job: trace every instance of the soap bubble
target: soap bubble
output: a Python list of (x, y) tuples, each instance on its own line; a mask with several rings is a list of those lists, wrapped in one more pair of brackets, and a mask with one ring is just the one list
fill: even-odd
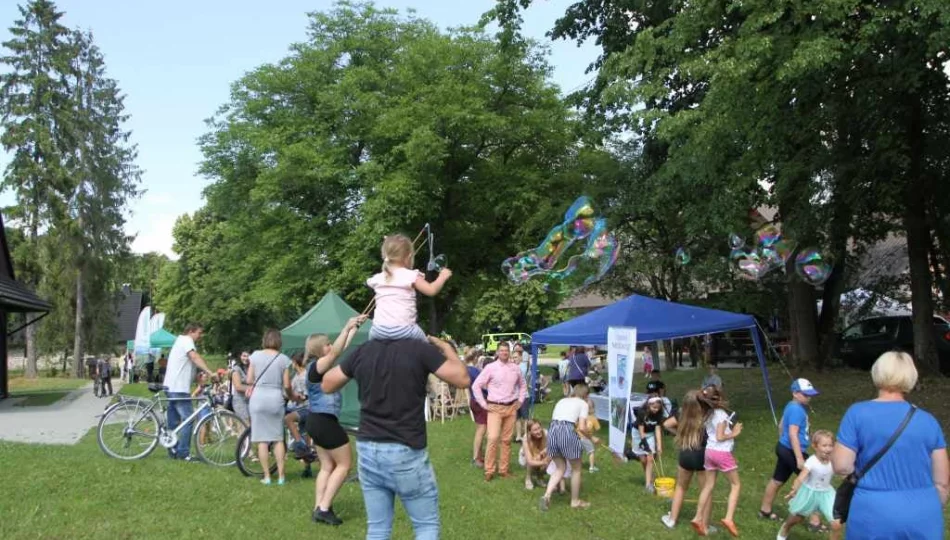
[(447, 266), (447, 257), (443, 254), (439, 254), (432, 259), (428, 264), (427, 270), (436, 272), (440, 271)]
[(682, 247), (678, 247), (676, 251), (674, 256), (675, 260), (678, 265), (683, 266), (687, 265), (691, 260), (690, 254)]
[(816, 248), (808, 248), (803, 250), (796, 256), (795, 263), (795, 269), (797, 274), (807, 283), (814, 286), (820, 285), (827, 281), (831, 274), (833, 265), (829, 258), (823, 255)]
[(744, 247), (745, 243), (744, 239), (735, 233), (731, 233), (729, 237), (729, 245), (732, 250), (738, 250)]
[(782, 238), (782, 236), (776, 225), (768, 224), (759, 229), (756, 233), (757, 242), (759, 246), (764, 248), (772, 246)]

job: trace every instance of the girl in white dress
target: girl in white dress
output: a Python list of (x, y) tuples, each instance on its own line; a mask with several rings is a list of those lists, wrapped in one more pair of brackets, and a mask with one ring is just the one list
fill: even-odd
[(831, 525), (830, 540), (840, 539), (841, 523), (834, 519), (833, 512), (835, 491), (831, 484), (834, 473), (831, 461), (831, 454), (834, 448), (835, 439), (831, 431), (819, 430), (812, 435), (812, 446), (815, 453), (807, 459), (792, 488), (786, 499), (790, 499), (789, 508), (790, 515), (779, 530), (776, 540), (786, 540), (792, 527), (802, 522), (809, 516), (819, 511)]

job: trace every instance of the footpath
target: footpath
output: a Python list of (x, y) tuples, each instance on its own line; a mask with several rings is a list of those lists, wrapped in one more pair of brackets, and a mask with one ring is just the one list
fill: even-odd
[[(22, 407), (17, 406), (18, 399), (14, 397), (0, 401), (0, 440), (14, 442), (71, 445), (76, 444), (92, 428), (98, 424), (98, 418), (110, 401), (108, 398), (97, 398), (93, 393), (93, 385), (90, 381), (86, 386), (73, 391), (62, 399), (48, 406)], [(112, 381), (114, 392), (118, 392), (122, 386), (121, 380), (116, 376)]]

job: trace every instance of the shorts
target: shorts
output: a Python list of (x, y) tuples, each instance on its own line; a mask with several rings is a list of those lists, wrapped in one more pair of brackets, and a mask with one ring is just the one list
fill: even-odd
[(525, 400), (522, 405), (517, 412), (517, 420), (525, 420), (529, 418), (530, 412), (530, 405), (528, 401), (529, 400)]
[[(641, 438), (638, 428), (631, 430), (632, 453), (638, 457), (642, 457), (656, 453), (656, 439), (654, 434), (647, 434), (645, 438)], [(650, 451), (648, 452), (641, 447), (641, 442), (645, 440)]]
[[(795, 456), (793, 450), (777, 442), (775, 449), (777, 459), (774, 471), (771, 479), (782, 484), (786, 483), (791, 476), (799, 473), (800, 469), (798, 468)], [(803, 452), (803, 459), (807, 460), (808, 454)]]
[(428, 338), (424, 332), (417, 324), (406, 326), (394, 326), (372, 325), (370, 332), (370, 340), (391, 340), (414, 339), (428, 343)]
[(698, 450), (680, 450), (678, 458), (678, 463), (679, 467), (687, 471), (694, 472), (700, 472), (705, 470), (705, 449)]
[(487, 425), (487, 411), (480, 406), (478, 402), (474, 400), (470, 400), (470, 406), (474, 421), (478, 425)]
[(547, 445), (548, 455), (553, 458), (560, 457), (569, 460), (573, 460), (580, 459), (582, 454), (582, 446), (580, 437), (576, 433), (574, 423), (557, 420), (553, 420), (549, 429)]
[(295, 412), (298, 414), (298, 418), (305, 419), (309, 412), (309, 406), (295, 406), (293, 407), (288, 407), (286, 410), (286, 414), (290, 414)]
[(595, 453), (595, 447), (593, 442), (589, 439), (585, 438), (581, 438), (581, 445), (584, 452), (588, 455)]
[(340, 424), (336, 416), (329, 414), (312, 412), (308, 414), (306, 422), (306, 430), (315, 445), (326, 450), (333, 450), (348, 444), (349, 440), (348, 436)]
[(706, 470), (711, 471), (728, 472), (736, 470), (738, 467), (736, 460), (731, 452), (718, 450), (707, 449), (705, 453), (704, 465)]

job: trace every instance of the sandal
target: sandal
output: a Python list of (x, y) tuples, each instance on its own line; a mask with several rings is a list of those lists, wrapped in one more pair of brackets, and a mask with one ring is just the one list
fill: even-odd
[(708, 532), (706, 528), (702, 523), (694, 521), (690, 521), (691, 526), (698, 535), (704, 537), (708, 535)]
[(739, 535), (737, 528), (734, 521), (723, 519), (720, 522), (729, 532), (733, 537), (738, 537)]
[(806, 526), (807, 530), (813, 533), (825, 533), (829, 532), (829, 528), (823, 524), (815, 525), (809, 522)]
[(539, 508), (542, 512), (546, 512), (549, 509), (550, 501), (546, 496), (542, 496), (540, 499), (539, 504)]
[(586, 501), (580, 500), (579, 500), (575, 503), (571, 503), (571, 508), (575, 509), (580, 508), (582, 509), (590, 507), (590, 503)]
[(781, 519), (778, 515), (773, 512), (767, 512), (760, 510), (756, 516), (760, 519), (772, 521), (781, 521)]

